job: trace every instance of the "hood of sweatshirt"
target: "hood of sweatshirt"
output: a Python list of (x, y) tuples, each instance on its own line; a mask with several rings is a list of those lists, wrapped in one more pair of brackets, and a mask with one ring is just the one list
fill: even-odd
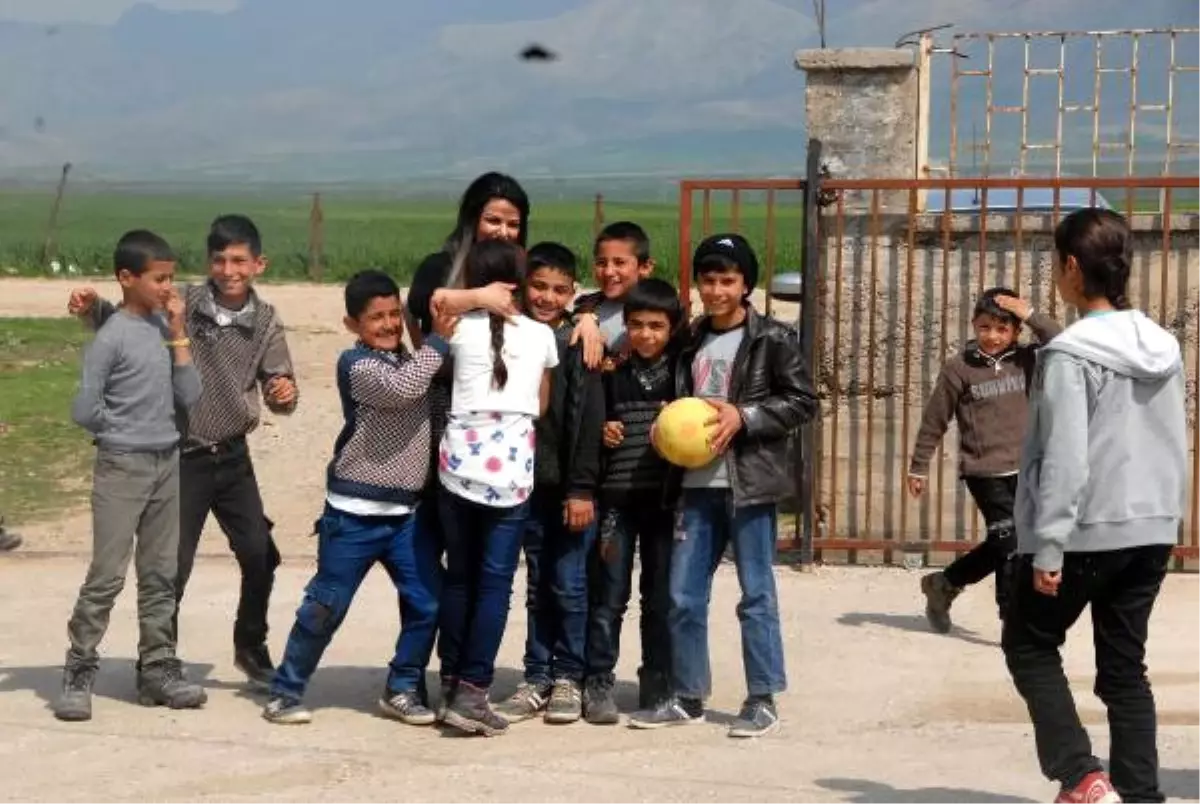
[(1181, 363), (1181, 349), (1176, 338), (1141, 312), (1136, 310), (1094, 313), (1075, 322), (1042, 349), (1064, 352), (1098, 364), (1134, 379), (1147, 380), (1162, 379), (1179, 370)]

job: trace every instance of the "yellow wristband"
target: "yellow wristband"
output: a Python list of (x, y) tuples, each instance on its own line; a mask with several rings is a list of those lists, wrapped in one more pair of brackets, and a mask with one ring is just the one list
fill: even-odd
[(191, 342), (189, 338), (185, 337), (180, 339), (165, 341), (166, 345), (172, 348), (189, 347)]

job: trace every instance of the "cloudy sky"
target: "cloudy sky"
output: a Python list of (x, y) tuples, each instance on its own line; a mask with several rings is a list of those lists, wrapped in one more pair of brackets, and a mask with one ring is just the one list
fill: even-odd
[[(70, 160), (99, 176), (201, 174), (238, 180), (467, 174), (486, 163), (534, 174), (682, 171), (793, 173), (803, 164), (803, 75), (792, 66), (793, 51), (818, 44), (811, 0), (463, 0), (436, 4), (423, 0), (166, 0), (138, 4), (122, 0), (0, 0), (0, 165), (38, 170)], [(1191, 0), (829, 0), (829, 46), (889, 46), (906, 30), (952, 22), (957, 30), (1064, 30), (1196, 26), (1200, 12)], [(1166, 96), (1166, 39), (1142, 39), (1138, 98), (1144, 104)], [(1127, 135), (1128, 77), (1105, 78), (1101, 136), (1116, 141)], [(1068, 101), (1090, 102), (1093, 84), (1091, 40), (1081, 40), (1068, 49)], [(1174, 136), (1196, 140), (1198, 78), (1192, 73), (1176, 75)], [(1032, 85), (1031, 140), (1054, 136), (1056, 84), (1041, 78)], [(997, 50), (996, 104), (1020, 102), (1020, 49)], [(932, 152), (945, 151), (949, 63), (943, 58), (934, 75)], [(963, 85), (960, 127), (982, 126), (983, 81)], [(1145, 114), (1138, 121), (1138, 151), (1162, 149), (1166, 115)], [(563, 57), (549, 66), (520, 63), (514, 54), (531, 41), (543, 42)], [(1090, 153), (1091, 115), (1068, 120), (1065, 139)], [(1128, 63), (1128, 42), (1106, 47), (1106, 67)], [(1034, 66), (1051, 66), (1058, 59), (1056, 42), (1034, 50)], [(1180, 60), (1196, 64), (1197, 36), (1180, 38)], [(998, 151), (1018, 135), (1002, 126), (996, 130)], [(968, 67), (981, 68), (986, 53), (976, 48)]]

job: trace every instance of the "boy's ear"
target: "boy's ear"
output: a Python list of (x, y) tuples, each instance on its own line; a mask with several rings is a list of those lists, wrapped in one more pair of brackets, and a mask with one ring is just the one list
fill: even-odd
[(346, 314), (343, 319), (343, 324), (348, 331), (356, 336), (360, 334), (360, 329), (358, 321), (354, 318)]
[(639, 278), (648, 278), (653, 274), (655, 266), (654, 258), (648, 258), (644, 263), (640, 263), (638, 267), (638, 272)]
[(269, 260), (265, 255), (261, 255), (256, 259), (255, 272), (256, 276), (264, 273), (267, 269), (269, 265)]
[(116, 275), (116, 279), (122, 287), (128, 287), (132, 285), (136, 278), (130, 270), (126, 269), (119, 269)]

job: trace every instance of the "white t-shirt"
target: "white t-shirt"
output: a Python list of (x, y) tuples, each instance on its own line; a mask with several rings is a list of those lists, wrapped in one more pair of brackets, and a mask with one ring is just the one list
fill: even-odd
[(490, 324), (487, 312), (472, 312), (462, 317), (450, 342), (454, 368), (451, 412), (439, 449), (439, 480), (446, 489), (467, 500), (492, 507), (513, 507), (526, 501), (533, 487), (536, 440), (533, 421), (540, 413), (540, 387), (545, 370), (558, 365), (558, 350), (552, 329), (525, 316), (505, 325), (502, 355), (509, 374), (504, 390), (494, 387)]
[(450, 414), (485, 413), (516, 413), (537, 417), (540, 413), (539, 392), (544, 370), (558, 365), (558, 351), (553, 332), (549, 326), (523, 316), (517, 317), (515, 323), (505, 323), (502, 355), (508, 371), (508, 379), (504, 390), (498, 389), (493, 384), (493, 359), (489, 316), (486, 312), (476, 311), (463, 315), (450, 341), (453, 364), (453, 387)]

